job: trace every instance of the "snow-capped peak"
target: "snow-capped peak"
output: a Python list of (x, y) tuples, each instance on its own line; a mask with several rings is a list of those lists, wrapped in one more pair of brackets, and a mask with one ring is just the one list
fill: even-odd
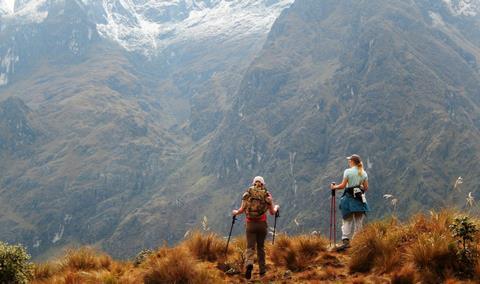
[(15, 4), (15, 0), (0, 0), (0, 12), (7, 14), (13, 14), (14, 12)]
[(30, 22), (37, 23), (42, 22), (48, 15), (48, 6), (47, 0), (0, 0), (0, 18), (9, 19), (19, 19)]
[(103, 0), (104, 22), (97, 25), (98, 31), (105, 37), (113, 39), (118, 42), (126, 49), (132, 51), (139, 51), (149, 54), (172, 44), (184, 41), (209, 38), (221, 36), (238, 37), (259, 33), (267, 33), (271, 26), (282, 10), (289, 6), (295, 0), (159, 0)]
[(232, 39), (258, 34), (266, 34), (281, 11), (290, 5), (295, 0), (0, 0), (0, 18), (16, 22), (39, 23), (46, 19), (49, 11), (55, 5), (72, 1), (78, 4), (78, 9), (85, 9), (85, 16), (96, 25), (98, 33), (104, 37), (116, 41), (127, 50), (152, 55), (170, 45), (185, 41), (214, 38), (219, 39), (225, 38)]
[(443, 1), (447, 6), (451, 12), (453, 14), (457, 16), (477, 16), (480, 12), (480, 0), (443, 0)]

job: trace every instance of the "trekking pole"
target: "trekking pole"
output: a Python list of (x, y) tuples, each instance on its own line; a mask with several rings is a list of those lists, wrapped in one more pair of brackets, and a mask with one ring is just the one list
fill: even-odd
[[(332, 246), (332, 236), (333, 234), (333, 239), (335, 246), (336, 244), (336, 197), (335, 193), (336, 193), (334, 189), (332, 189), (331, 192), (331, 198), (330, 217), (330, 230), (329, 234), (330, 246)], [(332, 183), (333, 185), (336, 183)]]
[(274, 245), (275, 240), (276, 228), (277, 218), (280, 217), (279, 211), (278, 208), (276, 214), (275, 212), (274, 227), (272, 241), (272, 245)]
[(336, 223), (336, 198), (335, 194), (336, 192), (337, 191), (333, 190), (333, 212), (334, 210), (333, 219), (333, 225), (334, 231), (333, 229), (334, 235), (334, 246), (336, 246), (337, 234)]
[(230, 230), (226, 246), (225, 251), (225, 256), (227, 255), (229, 243), (231, 238), (232, 231), (234, 226), (234, 224), (236, 220), (236, 216), (235, 215), (232, 217), (232, 221)]

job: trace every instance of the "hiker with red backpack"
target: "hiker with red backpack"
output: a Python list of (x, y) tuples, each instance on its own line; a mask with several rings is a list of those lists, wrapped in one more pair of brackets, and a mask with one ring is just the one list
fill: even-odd
[(259, 176), (254, 178), (252, 185), (244, 194), (242, 198), (240, 209), (231, 211), (234, 216), (244, 213), (246, 214), (246, 227), (247, 249), (245, 259), (246, 257), (246, 267), (245, 278), (250, 279), (252, 274), (255, 249), (255, 245), (257, 248), (257, 255), (260, 273), (260, 276), (264, 276), (266, 272), (265, 253), (264, 243), (268, 232), (267, 217), (267, 211), (272, 215), (276, 215), (279, 211), (279, 205), (274, 205), (272, 195), (267, 191), (263, 177)]
[(336, 249), (339, 251), (343, 251), (350, 247), (350, 241), (352, 237), (362, 229), (364, 218), (369, 209), (365, 196), (365, 193), (368, 189), (368, 176), (363, 166), (360, 156), (355, 154), (347, 157), (349, 168), (344, 171), (342, 183), (337, 185), (334, 183), (331, 184), (331, 191), (336, 190), (345, 189), (340, 200), (340, 208), (342, 215), (342, 245)]

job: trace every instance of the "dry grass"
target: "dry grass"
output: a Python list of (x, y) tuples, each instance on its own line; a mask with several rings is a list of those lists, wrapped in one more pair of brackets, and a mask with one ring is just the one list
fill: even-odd
[[(40, 284), (47, 283), (57, 284), (64, 283), (119, 283), (117, 281), (131, 264), (113, 261), (109, 255), (95, 251), (93, 248), (86, 247), (78, 249), (71, 249), (67, 251), (63, 259), (56, 262), (48, 262), (41, 264), (36, 264), (34, 268), (34, 279), (32, 283)], [(124, 283), (136, 283), (134, 281), (130, 282), (121, 282)]]
[(396, 283), (412, 283), (417, 280), (426, 283), (440, 283), (455, 274), (455, 267), (457, 259), (455, 241), (451, 235), (449, 227), (456, 215), (450, 211), (443, 211), (439, 213), (432, 212), (428, 215), (417, 215), (411, 218), (408, 224), (401, 224), (394, 219), (373, 223), (365, 227), (363, 231), (355, 237), (352, 243), (351, 256), (349, 266), (351, 273), (358, 272), (365, 273), (374, 272), (378, 274), (386, 274), (393, 273), (392, 280)]
[(337, 277), (337, 270), (332, 267), (328, 267), (324, 269), (323, 268), (321, 272), (320, 271), (319, 280), (335, 280)]
[[(229, 250), (228, 257), (228, 261), (231, 265), (233, 267), (238, 271), (242, 271), (245, 265), (245, 255), (247, 247), (246, 238), (245, 236), (241, 236), (243, 237), (236, 238), (232, 241), (231, 246)], [(267, 244), (266, 249), (266, 251), (269, 251), (268, 246)]]
[(61, 267), (62, 266), (58, 263), (50, 262), (44, 262), (46, 263), (35, 264), (33, 274), (34, 272), (34, 279), (39, 280), (47, 279), (51, 277), (60, 271)]
[[(459, 282), (457, 270), (459, 266), (456, 253), (458, 249), (449, 228), (455, 217), (454, 212), (445, 211), (423, 215), (415, 215), (404, 225), (394, 218), (369, 224), (352, 240), (352, 248), (345, 254), (326, 251), (328, 241), (321, 237), (309, 235), (291, 236), (279, 235), (274, 246), (266, 242), (268, 273), (261, 281), (280, 283), (389, 283), (398, 284), (421, 283), (480, 283), (480, 262), (476, 264), (475, 279), (465, 279), (472, 282)], [(122, 284), (139, 283), (244, 283), (243, 273), (245, 263), (246, 237), (234, 238), (230, 244), (227, 259), (223, 259), (225, 240), (213, 234), (203, 235), (197, 231), (176, 247), (160, 247), (147, 256), (143, 262), (136, 266), (131, 262), (121, 262), (112, 260), (109, 256), (89, 248), (68, 251), (62, 260), (35, 265), (33, 284), (98, 283)], [(480, 248), (480, 233), (476, 235), (477, 248)], [(254, 277), (258, 277), (258, 269), (254, 268)]]
[(150, 262), (150, 267), (143, 273), (143, 282), (147, 284), (174, 283), (193, 283), (191, 284), (215, 283), (219, 281), (217, 276), (206, 269), (202, 269), (198, 262), (193, 259), (186, 249), (180, 247), (171, 249), (165, 256), (157, 258)]
[(387, 273), (402, 263), (401, 254), (398, 253), (398, 248), (404, 239), (405, 232), (395, 219), (391, 219), (386, 221), (375, 223), (365, 228), (364, 232), (355, 237), (352, 243), (352, 257), (349, 266), (351, 272), (368, 272), (374, 268), (379, 273)]
[(363, 232), (355, 237), (352, 242), (351, 254), (351, 258), (349, 266), (351, 272), (359, 272), (363, 273), (368, 272), (374, 267), (376, 257), (382, 254), (382, 246), (383, 248), (382, 240), (385, 236), (387, 229), (384, 223), (376, 223), (370, 225), (365, 228)]
[(364, 284), (368, 283), (365, 278), (366, 277), (361, 276), (357, 276), (355, 277), (348, 282), (350, 284)]
[(84, 270), (89, 270), (108, 269), (112, 263), (111, 257), (105, 254), (101, 254), (93, 249), (88, 247), (84, 247), (84, 248), (68, 250), (64, 260), (62, 264), (62, 269), (67, 270), (73, 271)]
[(391, 282), (393, 284), (412, 284), (416, 283), (415, 280), (416, 271), (413, 265), (409, 265), (402, 267), (400, 271), (396, 272), (392, 275)]
[(454, 273), (454, 267), (457, 260), (454, 246), (448, 236), (442, 235), (437, 235), (429, 236), (422, 235), (418, 239), (409, 249), (408, 253), (408, 257), (420, 273), (422, 282), (425, 283), (442, 283), (448, 275)]
[[(216, 261), (224, 257), (226, 242), (216, 234), (210, 233), (205, 235), (197, 231), (190, 235), (188, 239), (183, 242), (183, 243), (197, 259), (211, 262)], [(230, 246), (230, 252), (232, 249)]]
[(304, 235), (289, 237), (285, 235), (280, 235), (277, 239), (276, 243), (270, 248), (270, 258), (275, 265), (283, 266), (292, 271), (302, 271), (308, 268), (319, 254), (326, 251), (327, 241), (323, 238), (318, 236)]
[(351, 272), (360, 272), (365, 273), (374, 270), (378, 274), (390, 273), (405, 263), (405, 252), (407, 247), (416, 239), (417, 233), (412, 226), (400, 224), (396, 219), (392, 218), (384, 221), (371, 224), (366, 227), (361, 234), (357, 235), (352, 242), (351, 258), (349, 266)]

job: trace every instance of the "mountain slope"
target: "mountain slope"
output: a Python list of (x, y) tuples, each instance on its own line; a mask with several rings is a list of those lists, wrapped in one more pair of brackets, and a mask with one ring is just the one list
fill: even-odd
[(229, 196), (238, 196), (234, 188), (240, 188), (253, 176), (259, 174), (266, 176), (270, 188), (284, 208), (281, 226), (289, 231), (301, 231), (327, 227), (329, 194), (328, 187), (331, 181), (340, 181), (342, 172), (347, 165), (344, 157), (352, 153), (358, 153), (363, 157), (370, 176), (370, 191), (368, 195), (373, 210), (371, 217), (381, 216), (393, 209), (381, 196), (388, 193), (393, 194), (398, 200), (397, 210), (402, 216), (420, 210), (455, 203), (464, 204), (465, 193), (452, 192), (451, 188), (459, 175), (465, 178), (464, 188), (476, 195), (480, 189), (476, 171), (480, 163), (479, 68), (477, 63), (480, 53), (478, 26), (479, 16), (454, 13), (440, 1), (321, 1), (299, 0), (277, 20), (261, 53), (249, 68), (242, 82), (234, 105), (202, 160), (206, 167), (204, 173), (219, 177), (220, 183), (234, 182)]
[[(148, 198), (148, 193), (168, 172), (179, 154), (181, 141), (169, 128), (175, 120), (156, 101), (148, 96), (148, 92), (138, 83), (139, 79), (126, 70), (129, 66), (128, 60), (113, 49), (102, 51), (97, 47), (96, 54), (83, 63), (60, 70), (55, 66), (43, 65), (42, 70), (12, 87), (16, 97), (20, 97), (28, 105), (35, 109), (36, 119), (44, 130), (41, 134), (44, 139), (28, 144), (29, 155), (13, 156), (3, 160), (4, 165), (12, 164), (17, 165), (2, 172), (2, 200), (15, 207), (15, 212), (34, 225), (26, 232), (16, 235), (24, 243), (38, 246), (41, 251), (57, 243), (80, 242), (94, 243), (107, 237), (122, 219), (122, 215), (134, 209)], [(10, 88), (3, 95), (10, 95)]]
[[(147, 1), (15, 1), (13, 9), (3, 9), (0, 16), (0, 102), (8, 112), (2, 113), (2, 121), (14, 121), (0, 126), (0, 170), (0, 206), (5, 209), (0, 216), (1, 228), (0, 239), (25, 244), (35, 257), (47, 257), (62, 248), (74, 244), (93, 244), (106, 249), (114, 255), (125, 257), (133, 255), (141, 248), (154, 246), (163, 240), (175, 241), (185, 234), (185, 230), (203, 216), (183, 213), (182, 220), (164, 216), (181, 213), (169, 211), (183, 202), (180, 198), (187, 190), (169, 185), (168, 179), (188, 158), (187, 154), (199, 144), (203, 143), (220, 123), (243, 74), (252, 58), (261, 47), (273, 18), (289, 1), (260, 1), (241, 2), (217, 1), (205, 6), (199, 1), (156, 1), (150, 3), (165, 3), (185, 8), (185, 17), (192, 13), (209, 13), (222, 19), (229, 16), (213, 8), (231, 3), (235, 11), (246, 17), (270, 14), (258, 23), (248, 21), (249, 28), (243, 25), (241, 34), (236, 30), (227, 33), (222, 21), (207, 21), (211, 28), (223, 29), (222, 35), (210, 34), (193, 39), (182, 30), (168, 39), (179, 38), (174, 44), (168, 44), (167, 39), (157, 38), (163, 45), (157, 48), (144, 46), (137, 39), (145, 30), (128, 29), (138, 34), (119, 39), (109, 36), (116, 31), (105, 20), (106, 11), (115, 12), (117, 24), (137, 23), (136, 18), (165, 11), (161, 6), (145, 9)], [(139, 210), (158, 194), (160, 209), (145, 215)], [(183, 26), (181, 15), (166, 19), (149, 19), (173, 26)], [(124, 46), (125, 41), (140, 48), (132, 51)], [(132, 10), (117, 10), (126, 2)], [(188, 7), (183, 7), (184, 3), (196, 4)], [(160, 217), (160, 222), (150, 225)]]

